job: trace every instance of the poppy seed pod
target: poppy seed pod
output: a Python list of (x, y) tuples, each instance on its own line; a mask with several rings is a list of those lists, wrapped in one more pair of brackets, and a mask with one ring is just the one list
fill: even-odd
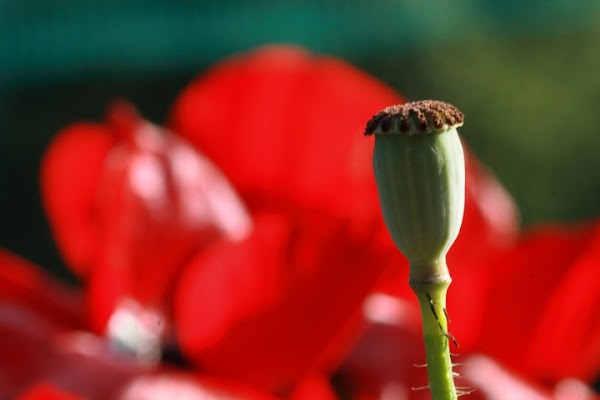
[(457, 236), (462, 222), (464, 208), (465, 174), (463, 149), (456, 128), (462, 126), (464, 118), (462, 113), (452, 105), (438, 101), (424, 100), (386, 108), (371, 119), (367, 124), (365, 135), (375, 135), (373, 164), (382, 212), (388, 230), (395, 244), (411, 263), (411, 282), (418, 274), (416, 269), (444, 263), (447, 252)]

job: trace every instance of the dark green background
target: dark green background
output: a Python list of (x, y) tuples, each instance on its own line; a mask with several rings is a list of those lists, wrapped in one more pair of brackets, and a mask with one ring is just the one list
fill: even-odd
[(118, 1), (64, 0), (26, 1), (0, 0), (0, 245), (38, 263), (63, 276), (69, 276), (56, 252), (39, 202), (38, 165), (43, 150), (58, 129), (78, 119), (100, 119), (109, 100), (119, 96), (131, 99), (148, 119), (162, 123), (175, 96), (197, 73), (226, 55), (266, 43), (279, 42), (300, 44), (318, 52), (336, 55), (382, 79), (410, 99), (435, 98), (452, 102), (466, 114), (466, 123), (461, 132), (477, 155), (494, 171), (519, 204), (524, 225), (547, 220), (573, 221), (600, 215), (600, 134), (600, 2), (596, 0), (562, 1), (400, 1), (232, 1)]

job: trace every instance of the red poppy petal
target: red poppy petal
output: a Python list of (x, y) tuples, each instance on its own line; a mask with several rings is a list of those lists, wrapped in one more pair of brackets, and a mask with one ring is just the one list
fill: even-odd
[[(188, 265), (177, 289), (175, 301), (177, 323), (181, 326), (179, 339), (184, 348), (194, 353), (201, 351), (217, 343), (238, 320), (257, 313), (265, 307), (271, 307), (279, 301), (283, 290), (279, 271), (281, 267), (273, 261), (284, 258), (283, 250), (286, 238), (290, 235), (290, 229), (284, 218), (272, 217), (259, 217), (255, 224), (255, 230), (251, 238), (241, 243), (223, 242), (200, 254)], [(268, 262), (256, 262), (263, 258), (268, 258)]]
[(47, 338), (45, 351), (40, 353), (40, 358), (43, 358), (42, 369), (31, 374), (31, 378), (37, 381), (49, 382), (64, 390), (87, 399), (112, 399), (118, 389), (137, 376), (154, 371), (153, 367), (139, 363), (130, 358), (124, 357), (112, 351), (104, 340), (87, 332), (77, 331), (71, 332), (64, 332)]
[(83, 400), (83, 398), (73, 394), (64, 391), (49, 383), (42, 382), (37, 384), (30, 389), (25, 393), (19, 396), (16, 400)]
[(0, 398), (12, 398), (34, 382), (36, 374), (43, 370), (45, 357), (50, 347), (49, 342), (62, 331), (69, 329), (79, 329), (83, 326), (80, 294), (54, 280), (34, 265), (0, 248), (0, 338), (0, 355)]
[(26, 305), (4, 302), (0, 302), (0, 351), (2, 355), (0, 359), (0, 398), (12, 398), (34, 382), (35, 376), (43, 370), (44, 356), (48, 351), (48, 340), (56, 334), (58, 330), (54, 323), (45, 316), (34, 309), (30, 309)]
[(527, 370), (523, 358), (527, 353), (529, 345), (536, 340), (544, 341), (544, 335), (538, 336), (535, 328), (543, 315), (544, 310), (554, 291), (568, 274), (570, 266), (577, 260), (589, 244), (591, 227), (573, 229), (545, 227), (531, 232), (523, 238), (516, 248), (495, 260), (490, 260), (494, 274), (487, 295), (487, 299), (479, 299), (485, 303), (485, 312), (483, 317), (479, 342), (477, 348), (499, 360), (505, 365), (518, 371)]
[(19, 307), (29, 308), (50, 320), (58, 326), (74, 328), (82, 327), (82, 319), (81, 294), (70, 288), (54, 280), (38, 267), (19, 257), (5, 250), (0, 249), (0, 301), (13, 304)]
[(316, 57), (294, 47), (275, 46), (263, 48), (248, 54), (234, 57), (219, 65), (191, 84), (181, 95), (175, 105), (172, 116), (174, 130), (181, 133), (218, 164), (246, 199), (252, 202), (252, 197), (267, 194), (272, 198), (282, 198), (308, 206), (325, 209), (336, 215), (355, 214), (357, 221), (365, 213), (378, 212), (376, 194), (371, 168), (371, 145), (362, 135), (366, 121), (381, 108), (403, 100), (381, 83), (348, 65), (330, 58)]
[(79, 123), (70, 126), (61, 131), (51, 144), (43, 158), (41, 170), (41, 183), (42, 199), (50, 222), (54, 237), (69, 267), (80, 276), (86, 276), (91, 266), (94, 255), (94, 246), (96, 239), (95, 217), (93, 209), (94, 198), (98, 181), (105, 158), (114, 141), (108, 129), (92, 123)]
[(186, 270), (177, 291), (176, 304), (176, 322), (182, 349), (199, 365), (208, 370), (236, 378), (269, 391), (286, 390), (312, 368), (330, 359), (323, 359), (330, 350), (339, 357), (340, 349), (346, 349), (347, 342), (337, 342), (340, 333), (359, 309), (361, 302), (388, 261), (387, 254), (378, 254), (368, 233), (358, 237), (348, 233), (343, 223), (317, 215), (304, 214), (294, 217), (286, 213), (267, 213), (255, 216), (256, 230), (248, 240), (239, 244), (227, 244), (211, 249)]
[(592, 241), (575, 262), (564, 266), (565, 271), (543, 308), (539, 310), (540, 318), (527, 352), (522, 362), (537, 375), (546, 380), (556, 382), (565, 377), (575, 377), (591, 383), (600, 374), (600, 320), (597, 313), (600, 308), (600, 273), (598, 273), (598, 261), (600, 257), (600, 228), (596, 228)]

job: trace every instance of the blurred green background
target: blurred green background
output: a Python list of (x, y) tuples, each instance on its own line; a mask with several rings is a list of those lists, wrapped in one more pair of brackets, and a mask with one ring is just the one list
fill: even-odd
[(0, 245), (63, 275), (69, 276), (57, 254), (39, 201), (38, 164), (43, 151), (57, 130), (71, 122), (82, 119), (100, 120), (108, 102), (117, 96), (131, 99), (148, 119), (163, 123), (175, 96), (199, 72), (226, 55), (266, 43), (281, 42), (299, 44), (317, 52), (338, 56), (382, 79), (410, 99), (434, 98), (452, 102), (466, 114), (466, 123), (461, 132), (477, 156), (491, 168), (518, 202), (524, 226), (543, 221), (573, 221), (600, 215), (600, 111), (600, 0), (551, 1), (485, 0), (446, 1), (388, 0), (295, 0), (286, 2), (226, 0), (211, 1), (59, 0), (0, 0)]

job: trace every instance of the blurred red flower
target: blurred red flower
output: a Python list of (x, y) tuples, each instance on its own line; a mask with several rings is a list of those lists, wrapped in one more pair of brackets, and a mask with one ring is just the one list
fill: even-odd
[(142, 308), (146, 310), (148, 336), (161, 334), (165, 327), (148, 325), (162, 320), (162, 315), (170, 313), (168, 300), (172, 294), (173, 286), (182, 268), (196, 252), (220, 238), (240, 239), (250, 228), (250, 220), (241, 201), (225, 178), (213, 164), (176, 135), (141, 119), (133, 107), (124, 102), (115, 102), (107, 112), (107, 124), (79, 123), (65, 128), (50, 145), (42, 164), (42, 190), (44, 203), (57, 241), (66, 261), (73, 271), (88, 282), (92, 326), (96, 332), (117, 336), (127, 334), (112, 326), (122, 323), (129, 313), (140, 316)]
[[(49, 350), (28, 352), (24, 364), (41, 365), (34, 373), (17, 373), (11, 387), (33, 387), (32, 392), (63, 389), (92, 398), (132, 398), (184, 391), (189, 398), (200, 398), (208, 388), (240, 393), (237, 398), (268, 398), (246, 386), (294, 400), (336, 398), (326, 380), (351, 353), (334, 380), (339, 384), (350, 378), (350, 398), (383, 398), (386, 389), (424, 385), (412, 363), (423, 354), (413, 300), (406, 281), (408, 266), (387, 236), (380, 213), (371, 166), (371, 147), (362, 135), (365, 122), (380, 109), (403, 100), (385, 85), (339, 60), (311, 55), (294, 47), (275, 46), (232, 57), (199, 77), (176, 99), (168, 130), (144, 121), (131, 106), (121, 101), (110, 107), (105, 124), (78, 123), (64, 129), (52, 143), (42, 163), (42, 197), (56, 240), (68, 266), (85, 282), (86, 309), (48, 314), (53, 327), (39, 338), (28, 331), (41, 323), (24, 324), (6, 323), (15, 343), (37, 343)], [(539, 239), (517, 241), (517, 213), (511, 200), (494, 178), (469, 155), (464, 227), (448, 258), (454, 280), (449, 299), (452, 328), (466, 356), (482, 353), (539, 386), (572, 376), (589, 382), (598, 372), (598, 322), (590, 312), (599, 305), (590, 268), (593, 258), (590, 229), (575, 234), (543, 230)], [(42, 286), (33, 286), (28, 297), (9, 295), (7, 301), (42, 317), (55, 299), (43, 300)], [(169, 368), (156, 362), (165, 348), (177, 345), (194, 369)], [(468, 381), (481, 387), (480, 395), (503, 375), (500, 368), (490, 376), (464, 373)], [(107, 336), (109, 345), (134, 354), (145, 363), (112, 353), (99, 338), (75, 329)], [(570, 269), (583, 250), (590, 249), (588, 264)], [(352, 346), (364, 331), (366, 335), (351, 354)], [(571, 326), (553, 326), (554, 317)], [(60, 297), (70, 289), (49, 290)], [(0, 280), (0, 285), (12, 287), (12, 280)], [(582, 312), (572, 316), (570, 307), (577, 307)]]
[[(177, 340), (188, 358), (201, 368), (235, 378), (275, 393), (283, 393), (317, 365), (334, 368), (342, 352), (347, 350), (346, 330), (359, 315), (360, 305), (385, 266), (390, 254), (379, 212), (370, 166), (370, 153), (361, 136), (364, 123), (375, 110), (402, 100), (388, 88), (365, 74), (335, 59), (313, 56), (294, 48), (276, 47), (233, 58), (209, 72), (184, 91), (174, 107), (172, 127), (181, 137), (144, 122), (123, 104), (112, 106), (105, 125), (82, 123), (66, 128), (53, 142), (43, 162), (42, 186), (45, 205), (60, 248), (74, 271), (88, 281), (88, 297), (94, 330), (144, 354), (153, 352), (139, 348), (158, 323), (171, 330), (170, 315), (175, 314)], [(244, 205), (223, 176), (198, 149), (220, 167), (243, 199)]]

